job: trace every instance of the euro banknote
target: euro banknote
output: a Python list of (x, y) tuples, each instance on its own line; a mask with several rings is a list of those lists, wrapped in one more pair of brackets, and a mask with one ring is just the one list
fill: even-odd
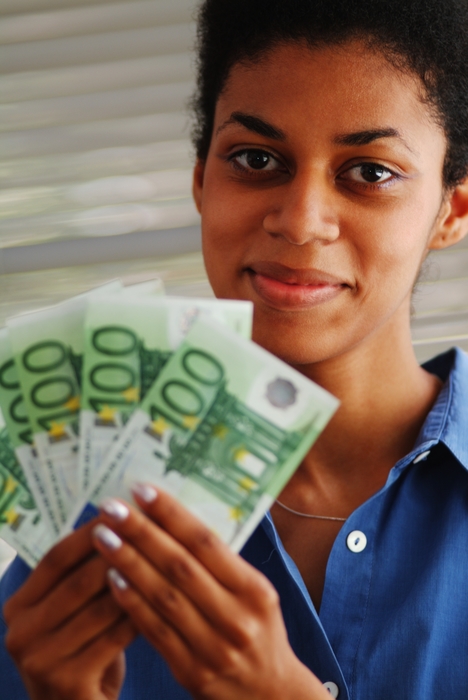
[(123, 426), (145, 395), (174, 351), (179, 345), (194, 321), (201, 314), (208, 315), (229, 326), (243, 337), (250, 338), (252, 322), (252, 303), (230, 300), (188, 299), (171, 297), (134, 299), (121, 295), (117, 297), (101, 297), (90, 300), (87, 310), (84, 329), (85, 343), (80, 421), (79, 475), (81, 491), (86, 492), (91, 479), (95, 478), (112, 443), (118, 438)]
[(71, 506), (79, 491), (77, 475), (78, 455), (78, 425), (80, 402), (80, 390), (83, 353), (83, 327), (88, 298), (121, 290), (121, 283), (117, 281), (61, 303), (56, 306), (9, 319), (7, 324), (12, 350), (32, 434), (32, 443), (41, 463), (41, 481), (44, 486), (43, 492), (49, 499), (47, 506), (41, 509), (50, 514), (52, 523), (65, 524)]
[(196, 321), (177, 350), (169, 359), (124, 428), (118, 441), (113, 444), (89, 493), (73, 511), (65, 531), (77, 526), (95, 512), (100, 500), (108, 495), (131, 499), (130, 485), (136, 481), (150, 482), (172, 493), (236, 551), (240, 549), (310, 448), (337, 408), (338, 402), (333, 396), (269, 353), (213, 320), (201, 316)]
[[(33, 476), (40, 475), (40, 464), (32, 446), (32, 434), (24, 407), (24, 403), (6, 329), (0, 329), (0, 517), (0, 536), (19, 552), (21, 556), (30, 566), (34, 566), (56, 538), (60, 528), (52, 528), (39, 509), (18, 454), (22, 455), (26, 469), (31, 468), (30, 475), (32, 483), (37, 484)], [(45, 496), (40, 503), (48, 502)]]
[(30, 567), (34, 567), (58, 537), (51, 533), (41, 516), (27, 482), (23, 471), (16, 457), (2, 414), (0, 412), (0, 537), (13, 547)]
[(61, 525), (52, 506), (52, 495), (49, 484), (33, 443), (33, 435), (30, 421), (28, 416), (10, 341), (8, 329), (4, 328), (0, 330), (0, 405), (9, 439), (29, 490), (42, 517), (42, 527), (49, 529), (51, 534), (58, 536)]
[[(2, 328), (0, 335), (0, 536), (18, 551), (21, 557), (31, 566), (35, 565), (58, 537), (63, 524), (59, 519), (54, 503), (53, 486), (57, 480), (56, 474), (50, 479), (40, 460), (33, 439), (31, 424), (26, 409), (12, 348), (8, 328)], [(134, 299), (158, 297), (164, 295), (164, 285), (158, 277), (147, 281), (123, 287), (118, 279), (91, 291), (91, 295), (122, 293), (127, 298)], [(89, 292), (77, 298), (82, 300), (88, 298)], [(80, 378), (79, 366), (75, 370), (79, 382)], [(25, 320), (36, 317), (26, 316)]]

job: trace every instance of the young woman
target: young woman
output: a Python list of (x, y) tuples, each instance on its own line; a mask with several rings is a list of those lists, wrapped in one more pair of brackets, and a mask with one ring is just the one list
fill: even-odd
[(14, 563), (2, 582), (7, 647), (19, 671), (3, 652), (0, 672), (2, 697), (41, 700), (176, 700), (191, 697), (201, 700), (325, 700), (331, 696), (358, 700), (465, 697), (468, 683), (468, 556), (468, 358), (456, 349), (419, 368), (412, 349), (409, 324), (412, 290), (428, 251), (457, 243), (468, 231), (468, 2), (459, 0), (206, 0), (200, 12), (200, 47), (194, 196), (202, 217), (203, 247), (208, 275), (217, 297), (251, 299), (255, 305), (254, 339), (340, 398), (341, 408), (238, 558), (174, 501), (148, 485), (135, 485), (135, 500), (141, 510), (114, 500), (104, 502), (98, 524), (90, 523), (56, 546), (29, 577), (21, 562)]

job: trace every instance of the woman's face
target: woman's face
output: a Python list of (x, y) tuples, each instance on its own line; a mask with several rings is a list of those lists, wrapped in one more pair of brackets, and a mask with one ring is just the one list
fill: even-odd
[(447, 140), (421, 98), (421, 87), (417, 79), (397, 71), (383, 57), (354, 42), (341, 48), (331, 47), (314, 50), (295, 44), (277, 46), (255, 65), (235, 65), (217, 105), (212, 140), (206, 162), (196, 164), (193, 193), (202, 216), (203, 249), (209, 279), (217, 297), (253, 300), (255, 306), (254, 340), (295, 366), (314, 363), (361, 349), (377, 349), (394, 342), (408, 332), (411, 293), (417, 274), (437, 229), (443, 199), (442, 172)]

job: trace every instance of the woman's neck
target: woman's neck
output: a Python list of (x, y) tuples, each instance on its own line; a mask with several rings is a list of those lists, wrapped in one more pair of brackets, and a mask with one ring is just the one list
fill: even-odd
[(356, 350), (345, 357), (337, 358), (301, 370), (340, 399), (340, 408), (303, 462), (291, 486), (294, 491), (302, 481), (302, 493), (305, 483), (310, 483), (314, 492), (322, 492), (326, 500), (341, 501), (343, 508), (352, 510), (383, 486), (393, 465), (411, 450), (427, 415), (434, 403), (441, 388), (441, 380), (420, 368), (414, 355), (409, 330), (407, 334), (401, 332), (374, 338), (367, 348)]

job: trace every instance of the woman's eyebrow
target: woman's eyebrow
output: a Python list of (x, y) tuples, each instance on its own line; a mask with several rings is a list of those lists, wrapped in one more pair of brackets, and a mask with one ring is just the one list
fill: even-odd
[(262, 136), (276, 140), (282, 141), (286, 141), (286, 134), (280, 129), (258, 117), (241, 112), (234, 111), (230, 116), (217, 130), (216, 135), (230, 124), (237, 123), (243, 126), (247, 129)]
[(345, 146), (363, 146), (368, 145), (379, 139), (388, 138), (397, 138), (410, 152), (415, 153), (410, 147), (397, 129), (389, 127), (390, 128), (372, 129), (344, 134), (340, 134), (334, 137), (333, 142), (338, 145)]
[[(384, 138), (397, 138), (411, 153), (415, 153), (410, 147), (398, 130), (392, 127), (384, 128), (368, 129), (360, 131), (336, 135), (333, 139), (334, 144), (344, 146), (365, 146)], [(237, 111), (234, 111), (226, 121), (217, 128), (216, 135), (231, 124), (239, 124), (250, 131), (271, 139), (279, 141), (286, 141), (286, 135), (284, 131), (270, 123), (256, 116)]]

